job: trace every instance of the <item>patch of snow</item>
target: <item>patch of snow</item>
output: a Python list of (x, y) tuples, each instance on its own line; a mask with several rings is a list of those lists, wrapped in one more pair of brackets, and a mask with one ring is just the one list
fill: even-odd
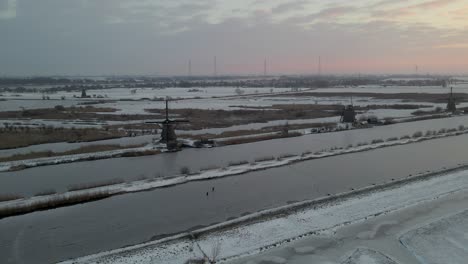
[(357, 235), (357, 238), (365, 240), (370, 240), (374, 239), (380, 229), (386, 226), (390, 226), (398, 224), (398, 222), (396, 221), (385, 221), (381, 223), (380, 223), (374, 227), (375, 228), (369, 231), (364, 231), (362, 232)]

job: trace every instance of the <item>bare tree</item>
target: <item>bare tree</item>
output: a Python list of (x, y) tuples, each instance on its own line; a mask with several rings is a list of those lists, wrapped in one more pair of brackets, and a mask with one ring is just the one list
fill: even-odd
[(203, 250), (197, 241), (196, 241), (194, 236), (192, 235), (193, 242), (201, 253), (202, 257), (193, 258), (186, 261), (185, 264), (216, 264), (221, 251), (221, 245), (219, 239), (211, 248), (211, 254), (209, 255)]

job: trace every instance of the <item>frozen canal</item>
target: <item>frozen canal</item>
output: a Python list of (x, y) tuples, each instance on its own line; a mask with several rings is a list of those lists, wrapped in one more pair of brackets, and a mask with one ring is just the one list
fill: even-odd
[[(118, 178), (128, 180), (132, 180), (143, 177), (152, 178), (156, 176), (165, 176), (178, 174), (183, 166), (187, 166), (193, 171), (212, 166), (221, 167), (227, 166), (231, 161), (252, 161), (262, 157), (279, 156), (283, 154), (300, 154), (305, 151), (317, 151), (334, 147), (345, 147), (351, 144), (355, 145), (361, 142), (369, 142), (374, 139), (386, 139), (390, 137), (398, 137), (412, 134), (417, 131), (436, 130), (443, 128), (455, 128), (459, 125), (468, 126), (468, 116), (457, 117), (398, 124), (362, 130), (354, 130), (334, 133), (307, 135), (301, 137), (267, 141), (209, 149), (186, 149), (180, 152), (145, 157), (112, 159), (34, 168), (16, 172), (0, 173), (0, 193), (15, 193), (29, 196), (51, 188), (57, 191), (65, 191), (69, 185), (98, 182)], [(457, 139), (447, 139), (451, 142), (460, 142), (461, 147), (465, 145), (465, 141), (461, 140), (457, 136)]]
[[(315, 198), (369, 185), (373, 183), (381, 183), (420, 172), (422, 167), (426, 170), (433, 170), (465, 163), (468, 152), (468, 135), (433, 140), (413, 144), (299, 163), (294, 165), (209, 181), (193, 182), (173, 187), (146, 192), (118, 196), (101, 201), (14, 217), (0, 220), (0, 254), (4, 263), (46, 263), (89, 254), (155, 239), (161, 236), (215, 223), (267, 208), (274, 208), (291, 202)], [(64, 170), (62, 175), (72, 173), (75, 169)], [(43, 175), (36, 175), (37, 182), (41, 181)], [(79, 166), (86, 169), (87, 162)], [(215, 187), (215, 191), (210, 193), (211, 187)], [(24, 186), (29, 181), (23, 181)]]

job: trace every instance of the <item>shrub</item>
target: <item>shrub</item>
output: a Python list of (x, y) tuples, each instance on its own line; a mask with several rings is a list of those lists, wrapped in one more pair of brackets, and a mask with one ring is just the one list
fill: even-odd
[(391, 137), (387, 139), (387, 142), (393, 141), (397, 141), (399, 139), (396, 137)]
[(441, 134), (446, 133), (446, 129), (443, 128), (439, 130), (438, 133)]
[(458, 128), (458, 130), (462, 131), (465, 130), (465, 126), (463, 125), (459, 125)]
[(384, 123), (388, 125), (393, 124), (395, 124), (396, 123), (394, 119), (390, 117), (386, 117), (385, 119), (384, 117)]
[(54, 108), (55, 110), (60, 111), (64, 111), (65, 109), (66, 108), (62, 105), (56, 105)]
[(0, 202), (9, 201), (25, 198), (23, 196), (12, 194), (2, 194), (4, 195), (0, 195)]
[(400, 137), (400, 140), (409, 139), (410, 139), (410, 136), (409, 135), (405, 135), (405, 136)]
[(418, 138), (423, 136), (423, 133), (420, 131), (418, 131), (414, 133), (412, 137), (414, 138)]
[(428, 137), (433, 135), (433, 132), (431, 130), (427, 130), (429, 131), (426, 131), (425, 136)]
[(108, 186), (116, 184), (124, 183), (125, 182), (121, 179), (112, 179), (110, 180), (92, 183), (82, 184), (73, 185), (68, 188), (69, 191), (75, 191), (89, 189), (100, 187)]
[(244, 161), (240, 161), (234, 162), (232, 161), (227, 165), (232, 166), (237, 166), (244, 165), (249, 163), (249, 162), (245, 160)]
[(283, 154), (281, 155), (277, 158), (278, 160), (292, 157), (296, 156), (297, 155), (289, 154)]
[(219, 167), (215, 166), (208, 166), (200, 168), (200, 171), (206, 171), (219, 169)]
[(359, 122), (362, 122), (367, 121), (367, 116), (361, 115), (358, 119)]
[(371, 144), (376, 144), (385, 142), (381, 139), (375, 139), (373, 140), (372, 140)]
[(186, 166), (185, 166), (181, 168), (180, 167), (180, 172), (182, 175), (186, 175), (190, 174), (190, 168)]
[(268, 156), (266, 157), (262, 157), (255, 159), (255, 162), (259, 162), (270, 161), (275, 159), (276, 158), (272, 156)]

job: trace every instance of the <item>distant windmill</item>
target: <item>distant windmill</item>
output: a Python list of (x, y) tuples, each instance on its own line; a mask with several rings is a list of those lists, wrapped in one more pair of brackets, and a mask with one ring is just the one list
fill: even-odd
[(353, 104), (353, 100), (351, 96), (351, 104), (345, 107), (344, 108), (341, 116), (341, 120), (339, 120), (343, 123), (354, 123), (356, 120), (356, 113)]
[(179, 123), (187, 123), (190, 121), (186, 120), (173, 120), (169, 119), (169, 114), (168, 101), (166, 98), (165, 102), (166, 106), (165, 111), (165, 119), (164, 121), (154, 122), (147, 122), (145, 123), (152, 124), (161, 124), (162, 126), (161, 138), (160, 142), (166, 144), (168, 149), (172, 150), (177, 149), (177, 137), (175, 133), (175, 125)]
[(457, 109), (456, 108), (456, 101), (454, 97), (453, 96), (453, 87), (451, 87), (450, 95), (448, 99), (447, 106), (447, 111), (454, 113), (455, 113)]

